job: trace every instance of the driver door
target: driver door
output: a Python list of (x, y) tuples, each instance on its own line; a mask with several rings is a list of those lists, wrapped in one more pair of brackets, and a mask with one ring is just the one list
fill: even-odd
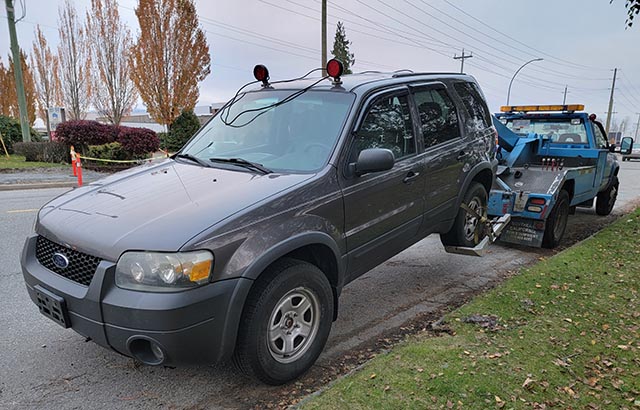
[(354, 163), (363, 149), (372, 148), (384, 148), (393, 151), (395, 162), (393, 169), (358, 176), (352, 175), (342, 181), (345, 210), (345, 232), (351, 276), (346, 279), (351, 280), (387, 259), (402, 249), (416, 237), (422, 221), (425, 201), (424, 195), (425, 177), (423, 156), (418, 154), (413, 108), (407, 88), (403, 88), (399, 90), (372, 97), (369, 101), (361, 124), (352, 136), (348, 162)]

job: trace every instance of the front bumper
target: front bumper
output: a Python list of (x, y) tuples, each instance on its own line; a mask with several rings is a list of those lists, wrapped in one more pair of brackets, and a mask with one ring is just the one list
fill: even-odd
[(235, 343), (238, 325), (246, 297), (252, 284), (251, 280), (239, 278), (216, 282), (193, 289), (172, 293), (157, 293), (133, 291), (119, 288), (115, 285), (115, 264), (104, 260), (100, 262), (88, 287), (54, 273), (40, 264), (36, 257), (36, 234), (26, 239), (21, 259), (22, 270), (29, 295), (35, 304), (42, 289), (64, 299), (69, 326), (75, 331), (101, 345), (128, 356), (136, 357), (137, 341), (142, 340), (152, 341), (162, 349), (164, 357), (161, 363), (168, 365), (214, 363), (232, 354)]

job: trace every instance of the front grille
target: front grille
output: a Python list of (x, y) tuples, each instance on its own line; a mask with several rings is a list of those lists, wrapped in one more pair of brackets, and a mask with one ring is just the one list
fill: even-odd
[[(42, 236), (38, 236), (36, 247), (36, 256), (39, 263), (57, 274), (88, 287), (101, 260), (99, 258), (79, 252), (53, 242)], [(68, 261), (68, 266), (63, 268), (55, 264), (53, 256), (57, 253), (64, 255)]]

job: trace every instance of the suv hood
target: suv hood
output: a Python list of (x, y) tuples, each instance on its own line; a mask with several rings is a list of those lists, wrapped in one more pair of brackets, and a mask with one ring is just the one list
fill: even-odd
[(75, 189), (49, 202), (39, 212), (36, 231), (52, 240), (93, 255), (115, 262), (124, 251), (136, 250), (176, 251), (191, 238), (202, 231), (230, 217), (244, 209), (304, 181), (313, 176), (308, 174), (274, 174), (261, 175), (249, 172), (205, 167), (168, 160), (159, 164), (147, 165), (119, 173), (81, 188)]

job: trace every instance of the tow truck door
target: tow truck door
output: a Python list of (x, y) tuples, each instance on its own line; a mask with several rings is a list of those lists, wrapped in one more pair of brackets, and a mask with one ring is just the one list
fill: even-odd
[(593, 131), (594, 141), (594, 147), (599, 150), (595, 180), (594, 181), (593, 188), (598, 192), (608, 184), (611, 173), (613, 158), (609, 156), (608, 143), (604, 129), (602, 129), (602, 125), (598, 122), (591, 122)]

